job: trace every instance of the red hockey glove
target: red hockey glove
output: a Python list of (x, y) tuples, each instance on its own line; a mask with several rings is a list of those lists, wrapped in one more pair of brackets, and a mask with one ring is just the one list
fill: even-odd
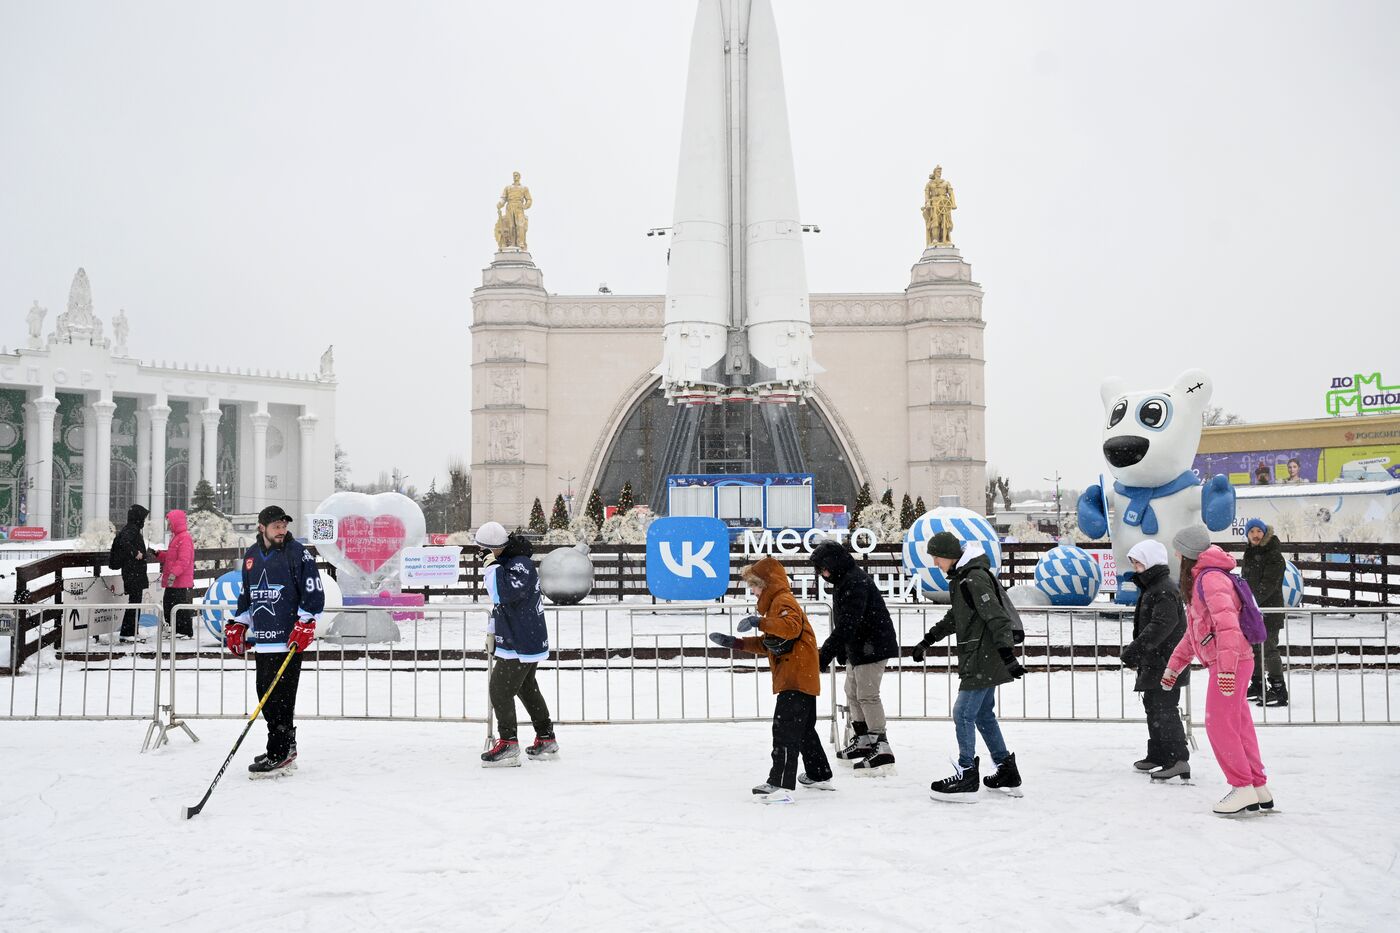
[(224, 636), (225, 643), (229, 651), (236, 657), (242, 657), (247, 649), (246, 638), (247, 626), (238, 622), (231, 622), (225, 627)]
[(1170, 690), (1175, 687), (1179, 673), (1169, 668), (1165, 668), (1160, 683), (1163, 690)]
[(309, 646), (314, 637), (315, 629), (315, 619), (302, 619), (296, 623), (290, 635), (287, 645), (290, 650), (305, 651)]
[(1228, 697), (1233, 696), (1236, 686), (1236, 675), (1232, 672), (1217, 672), (1217, 686), (1222, 696)]

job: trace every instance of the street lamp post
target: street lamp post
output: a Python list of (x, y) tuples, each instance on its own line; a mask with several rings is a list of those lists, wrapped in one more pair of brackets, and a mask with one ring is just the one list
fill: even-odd
[(1054, 477), (1044, 477), (1044, 481), (1049, 481), (1055, 484), (1056, 521), (1055, 525), (1056, 531), (1056, 538), (1059, 539), (1063, 526), (1062, 519), (1061, 496), (1060, 482), (1062, 478), (1057, 470)]
[(571, 522), (574, 516), (572, 483), (576, 479), (576, 475), (571, 472), (566, 476), (558, 476), (557, 479), (566, 485), (565, 498), (566, 508)]

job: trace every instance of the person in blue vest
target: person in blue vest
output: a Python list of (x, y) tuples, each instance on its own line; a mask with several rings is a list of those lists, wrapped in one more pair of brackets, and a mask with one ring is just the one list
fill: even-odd
[(559, 751), (548, 706), (536, 680), (536, 665), (548, 657), (549, 647), (540, 581), (529, 541), (520, 534), (509, 534), (499, 522), (487, 522), (479, 528), (475, 536), (477, 546), (489, 551), (491, 560), (485, 571), (486, 587), (493, 606), (490, 627), (494, 643), (494, 661), (489, 681), (489, 694), (498, 727), (498, 741), (481, 756), (483, 767), (517, 767), (521, 764), (515, 704), (517, 696), (530, 716), (536, 740), (526, 751), (526, 756), (536, 760), (555, 760)]
[(314, 557), (287, 531), (291, 517), (279, 506), (268, 506), (258, 514), (257, 541), (246, 551), (242, 564), (242, 585), (235, 619), (225, 627), (225, 644), (237, 658), (252, 650), (255, 657), (257, 696), (261, 697), (268, 691), (289, 650), (294, 653), (262, 711), (268, 730), (266, 752), (256, 757), (248, 770), (251, 779), (286, 776), (295, 770), (297, 754), (295, 720), (295, 706), (302, 656), (314, 637), (316, 621), (325, 607), (323, 584)]

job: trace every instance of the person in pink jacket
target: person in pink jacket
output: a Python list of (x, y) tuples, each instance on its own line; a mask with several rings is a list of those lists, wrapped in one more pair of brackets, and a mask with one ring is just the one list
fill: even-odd
[[(1187, 610), (1187, 632), (1173, 652), (1161, 680), (1162, 689), (1172, 689), (1180, 673), (1197, 657), (1208, 669), (1205, 726), (1212, 750), (1232, 789), (1213, 809), (1221, 817), (1273, 809), (1274, 802), (1261, 758), (1251, 709), (1242, 686), (1248, 684), (1254, 668), (1253, 651), (1239, 625), (1240, 601), (1229, 575), (1237, 562), (1220, 548), (1211, 544), (1206, 527), (1198, 525), (1182, 529), (1172, 543), (1181, 560), (1180, 587)], [(1216, 569), (1225, 573), (1205, 572)]]
[(193, 586), (194, 560), (194, 544), (189, 532), (186, 513), (181, 510), (171, 510), (166, 517), (172, 532), (170, 544), (167, 549), (155, 552), (160, 564), (160, 582), (164, 590), (163, 607), (167, 627), (174, 623), (177, 637), (186, 638), (193, 637), (193, 620), (191, 611), (183, 613), (179, 619), (172, 620), (173, 607), (190, 602), (190, 591)]

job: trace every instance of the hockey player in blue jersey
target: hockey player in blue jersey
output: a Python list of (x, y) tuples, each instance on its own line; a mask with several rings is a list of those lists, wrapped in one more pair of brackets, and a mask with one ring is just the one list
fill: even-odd
[(289, 651), (295, 652), (262, 711), (268, 728), (267, 749), (249, 767), (249, 778), (281, 777), (294, 771), (297, 754), (294, 712), (302, 655), (314, 637), (315, 624), (324, 607), (324, 590), (314, 557), (288, 533), (291, 517), (279, 506), (268, 506), (259, 513), (257, 541), (246, 551), (242, 564), (242, 586), (235, 619), (225, 627), (225, 644), (235, 656), (241, 657), (250, 649), (255, 655), (257, 696), (265, 695)]

